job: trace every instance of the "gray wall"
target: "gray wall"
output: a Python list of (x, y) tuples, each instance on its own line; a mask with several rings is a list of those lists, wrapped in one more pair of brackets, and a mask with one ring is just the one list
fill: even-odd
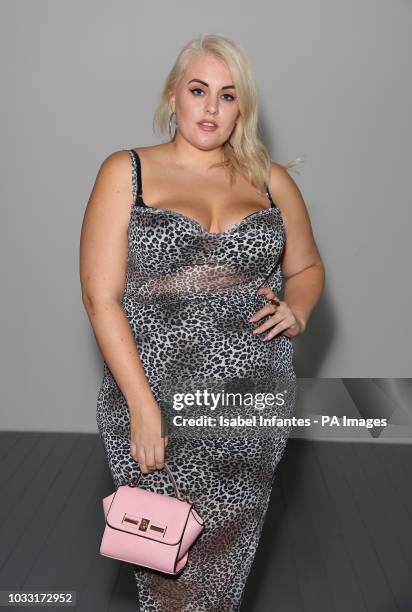
[(303, 193), (326, 270), (326, 290), (304, 336), (295, 340), (295, 361), (298, 377), (410, 377), (411, 313), (410, 263), (411, 203), (410, 169), (412, 135), (410, 113), (412, 107), (410, 73), (412, 12), (410, 2), (374, 0), (261, 2), (167, 2), (4, 0), (0, 4), (2, 108), (1, 186), (2, 224), (1, 248), (2, 284), (2, 384), (1, 429), (96, 431), (95, 405), (102, 374), (102, 361), (82, 302), (79, 277), (79, 234), (84, 211), (100, 162), (117, 149), (155, 144), (158, 140), (152, 132), (153, 110), (165, 76), (178, 52), (188, 39), (203, 32), (225, 34), (237, 40), (248, 52), (256, 72), (261, 103), (261, 122), (272, 158), (280, 163), (304, 155), (299, 174), (292, 174)]

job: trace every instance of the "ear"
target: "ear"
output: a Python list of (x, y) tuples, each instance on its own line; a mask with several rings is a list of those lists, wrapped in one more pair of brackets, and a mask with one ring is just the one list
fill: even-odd
[(169, 99), (169, 104), (173, 113), (175, 110), (175, 95), (172, 95)]

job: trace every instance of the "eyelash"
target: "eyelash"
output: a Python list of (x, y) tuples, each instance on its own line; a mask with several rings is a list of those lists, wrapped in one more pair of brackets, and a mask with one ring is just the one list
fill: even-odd
[[(229, 96), (233, 99), (229, 100), (225, 100), (227, 101), (231, 101), (230, 102), (235, 100), (235, 97), (230, 94), (226, 93), (228, 94), (224, 94), (222, 95)], [(197, 91), (204, 91), (200, 88), (194, 88), (189, 90), (192, 92)]]

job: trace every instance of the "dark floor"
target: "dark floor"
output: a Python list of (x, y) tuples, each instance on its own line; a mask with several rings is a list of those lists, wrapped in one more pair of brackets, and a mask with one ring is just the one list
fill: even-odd
[[(280, 463), (260, 544), (246, 589), (242, 612), (412, 612), (412, 446), (376, 443), (311, 442), (291, 438)], [(130, 566), (101, 556), (99, 547), (104, 524), (101, 499), (115, 490), (106, 463), (102, 443), (98, 435), (18, 432), (0, 432), (0, 590), (32, 590), (77, 591), (77, 609), (86, 612), (136, 612), (135, 585)], [(8, 606), (2, 609), (28, 609)]]

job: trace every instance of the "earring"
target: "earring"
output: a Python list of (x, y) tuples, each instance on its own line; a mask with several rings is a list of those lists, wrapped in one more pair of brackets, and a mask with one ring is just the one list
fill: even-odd
[[(173, 140), (176, 133), (177, 124), (176, 119), (176, 113), (173, 111), (170, 116), (169, 119), (169, 128), (168, 126), (169, 132), (170, 140)], [(172, 127), (171, 129), (172, 119), (174, 115), (175, 117), (175, 130), (173, 136), (172, 135)]]

